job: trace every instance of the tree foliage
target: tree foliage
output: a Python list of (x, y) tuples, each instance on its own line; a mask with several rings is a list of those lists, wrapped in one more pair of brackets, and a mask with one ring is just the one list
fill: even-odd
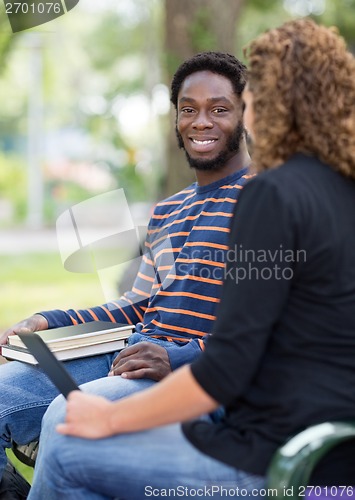
[[(209, 50), (235, 53), (237, 22), (245, 0), (224, 0), (223, 4), (215, 0), (165, 0), (165, 59), (166, 81), (170, 82), (176, 69), (183, 61), (199, 52)], [(184, 187), (194, 180), (194, 175), (188, 168), (182, 153), (178, 149), (176, 144), (174, 120), (176, 119), (172, 111), (170, 133), (168, 139), (167, 168), (166, 181), (163, 194), (168, 195)]]
[[(325, 4), (324, 12), (313, 17), (319, 22), (329, 25), (336, 25), (351, 47), (355, 50), (355, 0), (189, 0), (106, 0), (92, 11), (79, 8), (85, 4), (83, 0), (78, 7), (49, 26), (40, 28), (43, 44), (43, 93), (45, 116), (45, 132), (49, 134), (71, 129), (84, 134), (89, 145), (79, 160), (94, 163), (111, 172), (119, 187), (123, 187), (132, 199), (156, 199), (174, 192), (194, 181), (194, 173), (188, 168), (183, 152), (178, 150), (175, 134), (175, 112), (171, 109), (170, 116), (154, 112), (154, 92), (162, 81), (169, 87), (173, 74), (181, 62), (200, 51), (215, 50), (230, 52), (243, 59), (243, 47), (253, 38), (263, 31), (293, 17), (295, 13), (285, 9), (285, 5), (298, 4), (308, 6)], [(2, 110), (0, 121), (0, 146), (4, 152), (16, 149), (19, 157), (23, 154), (25, 144), (28, 85), (31, 70), (29, 66), (31, 30), (13, 36), (4, 9), (4, 3), (0, 1), (0, 95)], [(125, 123), (119, 119), (120, 108), (135, 95), (143, 96), (150, 105), (149, 123), (142, 132), (128, 137)], [(127, 118), (132, 122), (143, 114), (143, 110), (135, 108)], [(22, 158), (23, 169), (27, 162)]]

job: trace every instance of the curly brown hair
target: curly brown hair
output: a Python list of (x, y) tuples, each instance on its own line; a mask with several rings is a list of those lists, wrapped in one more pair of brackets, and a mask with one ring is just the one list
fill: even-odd
[(253, 152), (253, 163), (258, 171), (278, 166), (294, 153), (299, 152), (314, 155), (343, 174), (355, 178), (355, 60), (353, 55), (346, 50), (345, 42), (337, 33), (335, 29), (318, 25), (309, 19), (300, 19), (288, 22), (278, 28), (270, 30), (254, 40), (245, 51), (249, 60), (248, 87), (253, 94), (254, 128), (255, 141)]

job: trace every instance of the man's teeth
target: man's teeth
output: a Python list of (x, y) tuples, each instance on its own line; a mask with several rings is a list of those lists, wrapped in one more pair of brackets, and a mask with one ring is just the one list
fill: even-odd
[(201, 141), (201, 140), (192, 139), (193, 143), (200, 145), (205, 145), (210, 144), (216, 141), (214, 140), (205, 140)]

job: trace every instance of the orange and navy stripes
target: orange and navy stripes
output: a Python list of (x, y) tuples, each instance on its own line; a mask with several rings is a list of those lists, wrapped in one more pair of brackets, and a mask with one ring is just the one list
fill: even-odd
[(204, 340), (211, 331), (223, 281), (231, 220), (240, 191), (249, 177), (246, 169), (207, 186), (199, 186), (195, 184), (156, 205), (149, 225), (145, 252), (132, 290), (118, 300), (105, 305), (84, 310), (57, 311), (51, 319), (51, 326), (61, 326), (60, 323), (80, 323), (99, 319), (127, 323), (143, 323), (140, 332), (153, 337), (160, 337), (180, 343), (192, 341), (197, 343), (198, 349), (202, 349)]

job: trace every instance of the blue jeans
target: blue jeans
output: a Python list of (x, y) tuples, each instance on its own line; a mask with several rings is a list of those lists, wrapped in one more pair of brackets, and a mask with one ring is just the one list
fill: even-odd
[[(200, 452), (190, 444), (183, 434), (179, 424), (167, 426), (143, 432), (118, 435), (108, 438), (96, 440), (90, 440), (59, 435), (55, 431), (55, 425), (64, 420), (65, 410), (65, 400), (61, 395), (50, 406), (43, 420), (40, 449), (36, 464), (34, 480), (28, 500), (84, 500), (125, 499), (142, 500), (146, 498), (166, 498), (168, 488), (175, 490), (175, 496), (209, 498), (213, 492), (212, 499), (236, 497), (236, 489), (259, 490), (265, 486), (264, 478), (239, 471)], [(101, 395), (113, 400), (122, 396), (121, 377), (110, 377), (84, 385), (83, 390)], [(231, 489), (230, 495), (225, 494)]]
[[(20, 444), (25, 444), (39, 438), (42, 418), (49, 405), (58, 395), (58, 391), (43, 372), (36, 366), (13, 361), (0, 366), (0, 480), (7, 461), (5, 448), (11, 447), (11, 439)], [(102, 378), (106, 378), (112, 363), (119, 352), (101, 355), (64, 362), (67, 369), (79, 385)], [(140, 380), (133, 384), (119, 377), (115, 377), (119, 383), (116, 398), (122, 397), (151, 385), (152, 381)], [(135, 333), (129, 338), (129, 344), (147, 340), (163, 345), (170, 343)]]

